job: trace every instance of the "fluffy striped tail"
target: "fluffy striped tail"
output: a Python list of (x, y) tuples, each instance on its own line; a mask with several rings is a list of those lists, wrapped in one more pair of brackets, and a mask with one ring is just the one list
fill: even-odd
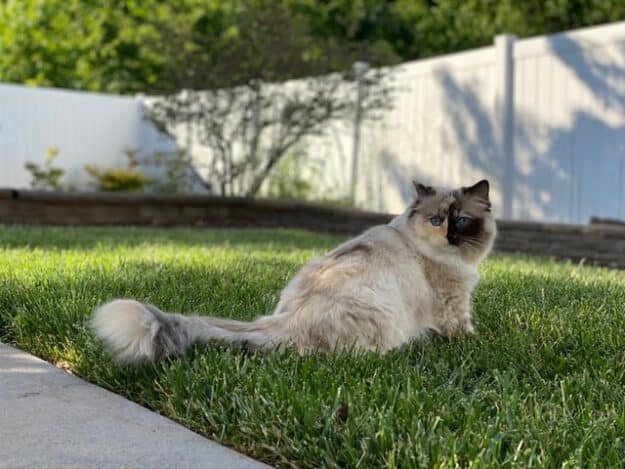
[(195, 343), (204, 343), (214, 339), (232, 343), (248, 344), (254, 347), (264, 347), (275, 346), (285, 341), (280, 337), (281, 321), (280, 316), (264, 316), (253, 322), (244, 322), (210, 317), (188, 316), (166, 313), (153, 306), (136, 301), (119, 299), (103, 305), (94, 312), (91, 325), (95, 333), (104, 343), (108, 351), (116, 362), (122, 364), (139, 364), (157, 361), (163, 358), (183, 355), (188, 347)]

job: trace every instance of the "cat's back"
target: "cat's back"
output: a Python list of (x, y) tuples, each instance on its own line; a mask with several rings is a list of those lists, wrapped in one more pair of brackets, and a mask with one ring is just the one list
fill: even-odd
[(432, 323), (429, 312), (433, 296), (415, 255), (397, 230), (387, 225), (372, 227), (359, 236), (345, 242), (321, 257), (313, 260), (304, 266), (282, 292), (280, 300), (274, 314), (289, 314), (289, 333), (294, 341), (304, 350), (311, 348), (331, 349), (336, 344), (351, 344), (355, 341), (363, 348), (385, 351), (403, 344), (412, 337), (420, 336)]
[[(399, 233), (388, 225), (380, 225), (371, 228), (360, 235), (341, 244), (326, 254), (307, 263), (302, 268), (291, 281), (283, 293), (308, 292), (314, 291), (319, 292), (323, 290), (327, 292), (348, 288), (354, 284), (363, 285), (368, 285), (381, 278), (391, 279), (405, 276), (406, 271), (420, 270), (415, 264), (416, 259), (402, 240)], [(411, 264), (407, 269), (406, 264)]]
[(379, 225), (371, 228), (360, 235), (343, 243), (328, 253), (325, 257), (326, 260), (348, 263), (365, 261), (368, 263), (362, 267), (368, 267), (374, 265), (381, 267), (388, 264), (395, 265), (398, 261), (417, 260), (414, 251), (402, 234), (392, 226), (388, 225)]

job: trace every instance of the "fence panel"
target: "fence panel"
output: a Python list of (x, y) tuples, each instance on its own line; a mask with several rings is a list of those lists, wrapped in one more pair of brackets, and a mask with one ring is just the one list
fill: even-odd
[(493, 198), (499, 208), (501, 196), (499, 184), (501, 165), (497, 151), (497, 129), (493, 126), (494, 100), (494, 51), (490, 48), (408, 65), (399, 70), (396, 77), (397, 94), (395, 107), (384, 121), (367, 124), (363, 132), (363, 180), (359, 181), (358, 204), (370, 209), (395, 212), (402, 209), (412, 197), (411, 177), (429, 184), (448, 186), (458, 186), (486, 176), (493, 180)]
[(125, 150), (137, 150), (148, 154), (158, 149), (171, 150), (173, 145), (170, 140), (157, 132), (150, 123), (144, 120), (141, 101), (136, 98), (52, 89), (34, 88), (16, 85), (0, 84), (0, 187), (29, 187), (30, 175), (23, 167), (27, 161), (42, 164), (49, 148), (55, 147), (59, 151), (55, 164), (66, 171), (64, 181), (81, 189), (88, 187), (88, 179), (84, 169), (84, 164), (96, 164), (103, 168), (126, 166)]
[(584, 223), (593, 215), (621, 219), (625, 217), (624, 165), (625, 151), (625, 22), (521, 41), (515, 43), (514, 58), (515, 91), (514, 100), (515, 119), (514, 150), (515, 165), (512, 218), (528, 220), (545, 220)]
[[(394, 212), (401, 211), (411, 196), (409, 179), (413, 177), (435, 185), (458, 186), (486, 176), (492, 181), (494, 210), (497, 216), (508, 219), (586, 223), (590, 216), (625, 219), (625, 22), (522, 40), (503, 36), (492, 47), (400, 65), (396, 70), (397, 93), (395, 103), (383, 123), (364, 124), (357, 198), (358, 205), (366, 209)], [(344, 157), (325, 146), (324, 157), (330, 161)], [(348, 181), (347, 169), (342, 179)], [(309, 150), (317, 155), (316, 146)]]
[[(398, 89), (393, 105), (382, 121), (362, 123), (356, 201), (360, 208), (388, 212), (400, 212), (411, 197), (411, 177), (433, 185), (459, 186), (487, 177), (491, 182), (495, 215), (508, 219), (586, 223), (591, 216), (625, 219), (625, 22), (620, 23), (522, 40), (506, 36), (497, 38), (491, 47), (404, 64), (394, 68), (394, 86)], [(105, 167), (123, 164), (123, 151), (131, 147), (145, 154), (173, 144), (142, 119), (142, 102), (136, 99), (0, 84), (0, 186), (27, 187), (28, 175), (23, 168), (25, 161), (42, 161), (48, 148), (55, 145), (60, 151), (58, 163), (68, 171), (69, 180), (80, 187), (85, 187), (84, 163), (95, 163)], [(315, 170), (303, 168), (303, 174), (310, 174), (318, 194), (330, 198), (348, 197), (352, 188), (353, 122), (332, 122), (325, 136), (307, 138), (296, 150), (307, 154)], [(199, 160), (205, 159), (207, 149), (193, 143), (192, 150)]]

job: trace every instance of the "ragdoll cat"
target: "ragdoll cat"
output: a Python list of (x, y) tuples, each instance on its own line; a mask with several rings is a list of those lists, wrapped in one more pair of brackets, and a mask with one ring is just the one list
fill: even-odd
[(488, 181), (483, 180), (472, 186), (453, 190), (428, 187), (414, 182), (418, 196), (407, 209), (388, 224), (374, 227), (303, 266), (282, 292), (274, 313), (249, 322), (211, 317), (189, 316), (162, 312), (155, 307), (132, 300), (115, 300), (96, 309), (92, 322), (94, 330), (118, 363), (133, 364), (155, 361), (164, 357), (182, 355), (191, 344), (217, 340), (242, 344), (257, 348), (292, 347), (302, 354), (353, 347), (358, 350), (375, 350), (383, 353), (433, 332), (446, 336), (474, 332), (470, 308), (470, 296), (479, 279), (477, 266), (490, 250), (497, 232), (490, 209)]

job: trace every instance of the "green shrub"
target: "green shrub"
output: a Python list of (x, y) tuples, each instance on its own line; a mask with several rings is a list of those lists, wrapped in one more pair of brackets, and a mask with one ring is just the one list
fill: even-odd
[(316, 168), (310, 164), (307, 172), (311, 173), (306, 177), (302, 176), (305, 164), (311, 162), (306, 160), (306, 156), (305, 152), (296, 150), (282, 159), (275, 168), (265, 182), (264, 193), (266, 197), (277, 199), (285, 199), (310, 200), (313, 196), (313, 184), (314, 178), (317, 174)]
[(103, 191), (141, 191), (152, 180), (141, 172), (132, 168), (122, 169), (117, 169), (101, 170), (95, 166), (86, 164), (85, 168), (88, 173), (96, 179), (96, 189)]
[[(154, 181), (153, 188), (156, 192), (169, 194), (182, 193), (188, 193), (192, 191), (194, 183), (193, 175), (193, 162), (191, 157), (185, 150), (176, 150), (169, 152), (162, 152), (158, 151), (141, 159), (135, 159), (136, 163), (146, 167), (158, 168), (162, 170), (162, 176), (158, 181)], [(134, 155), (134, 152), (127, 151)]]
[(126, 155), (128, 159), (128, 164), (126, 168), (115, 168), (104, 170), (95, 165), (85, 165), (85, 171), (95, 179), (95, 186), (97, 190), (104, 191), (125, 191), (129, 192), (140, 191), (152, 182), (152, 179), (136, 168), (137, 164), (136, 154), (132, 151), (126, 151)]
[(60, 181), (64, 173), (63, 169), (53, 166), (53, 162), (58, 155), (58, 149), (55, 147), (48, 148), (46, 157), (44, 163), (41, 165), (32, 162), (28, 162), (25, 164), (25, 168), (31, 175), (31, 179), (30, 188), (38, 190), (63, 190), (63, 187)]
[(348, 208), (353, 206), (349, 196), (342, 196), (322, 181), (323, 177), (322, 161), (317, 158), (310, 157), (305, 150), (300, 148), (285, 157), (276, 167), (267, 179), (262, 193), (266, 197), (275, 199), (302, 200), (314, 203), (333, 207)]

